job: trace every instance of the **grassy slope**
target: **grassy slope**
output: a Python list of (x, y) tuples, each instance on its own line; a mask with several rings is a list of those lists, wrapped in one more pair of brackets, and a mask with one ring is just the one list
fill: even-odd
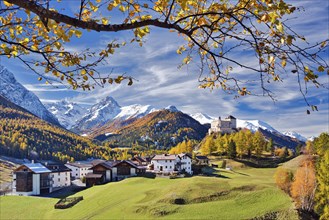
[[(228, 178), (204, 177), (197, 177), (171, 180), (159, 178), (155, 179), (136, 178), (132, 178), (119, 182), (95, 187), (78, 193), (77, 196), (83, 195), (84, 200), (72, 208), (64, 210), (54, 210), (53, 205), (59, 200), (34, 197), (20, 197), (12, 196), (0, 197), (1, 201), (0, 219), (106, 219), (112, 218), (117, 219), (137, 219), (154, 218), (158, 217), (172, 219), (208, 219), (212, 218), (221, 219), (249, 219), (256, 216), (260, 216), (273, 211), (281, 211), (288, 214), (291, 219), (297, 219), (295, 212), (290, 211), (293, 207), (290, 198), (282, 192), (276, 188), (273, 182), (273, 176), (275, 169), (239, 169), (238, 172), (222, 171), (222, 174)], [(175, 198), (182, 198), (189, 204), (183, 205), (175, 205), (170, 202)], [(223, 194), (209, 201), (210, 196), (223, 191)]]

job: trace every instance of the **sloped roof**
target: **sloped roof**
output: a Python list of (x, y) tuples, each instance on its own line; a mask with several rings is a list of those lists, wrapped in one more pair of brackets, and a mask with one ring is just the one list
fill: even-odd
[(132, 167), (137, 168), (138, 168), (132, 161), (126, 160), (120, 160), (116, 161), (107, 161), (99, 163), (92, 167), (91, 169), (93, 169), (93, 167), (100, 165), (98, 166), (102, 166), (107, 169), (112, 169), (112, 168), (117, 166), (121, 163), (125, 162), (132, 166)]
[[(51, 171), (40, 163), (28, 163), (21, 165), (24, 166), (31, 170), (32, 172), (37, 174), (40, 173), (50, 173)], [(17, 167), (16, 171), (18, 169)]]
[(73, 167), (82, 168), (88, 168), (92, 167), (92, 164), (90, 163), (85, 163), (75, 162), (73, 163), (68, 163), (65, 165), (75, 166)]
[(208, 157), (199, 155), (200, 156), (196, 156), (196, 159), (204, 160), (208, 160)]
[(155, 155), (152, 160), (174, 160), (176, 159), (176, 155), (162, 154), (160, 155)]
[(192, 160), (192, 156), (190, 154), (186, 153), (182, 153), (177, 155), (180, 157), (187, 156), (191, 158)]
[(57, 164), (49, 164), (45, 165), (47, 164), (43, 165), (52, 172), (68, 172), (72, 170), (70, 169), (63, 164), (55, 163)]

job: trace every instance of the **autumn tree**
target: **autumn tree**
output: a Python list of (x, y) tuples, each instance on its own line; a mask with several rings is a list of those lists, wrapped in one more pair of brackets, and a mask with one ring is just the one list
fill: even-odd
[(315, 209), (320, 216), (321, 220), (329, 219), (329, 134), (327, 133), (322, 133), (321, 135), (314, 140), (314, 144), (316, 151), (319, 156), (316, 167), (316, 177), (318, 185), (315, 197), (315, 200), (316, 204)]
[(205, 141), (201, 146), (201, 150), (200, 148), (202, 155), (208, 155), (215, 151), (214, 141), (212, 136), (207, 136)]
[(294, 200), (295, 200), (297, 208), (299, 208), (306, 211), (312, 211), (314, 207), (315, 199), (314, 201), (316, 188), (317, 186), (315, 174), (314, 162), (310, 160), (306, 161), (305, 161), (303, 165), (297, 169), (294, 180), (291, 186), (291, 195)]
[(285, 168), (279, 167), (276, 171), (274, 177), (276, 184), (278, 187), (287, 193), (290, 193), (290, 187), (293, 180), (293, 173)]
[[(328, 64), (321, 54), (327, 47), (328, 39), (310, 45), (305, 38), (294, 31), (287, 21), (290, 15), (296, 11), (296, 7), (281, 0), (264, 0), (214, 1), (210, 2), (206, 0), (151, 0), (141, 1), (133, 0), (129, 1), (121, 0), (86, 0), (74, 1), (73, 8), (69, 10), (66, 1), (34, 0), (27, 1), (17, 0), (1, 1), (0, 20), (0, 54), (21, 61), (30, 69), (40, 76), (40, 80), (51, 82), (52, 77), (56, 77), (61, 81), (65, 81), (74, 89), (92, 89), (95, 85), (103, 86), (107, 83), (120, 83), (124, 80), (128, 80), (128, 85), (132, 85), (134, 80), (130, 75), (121, 74), (117, 75), (102, 72), (98, 66), (106, 62), (124, 46), (136, 43), (142, 47), (145, 42), (146, 36), (152, 33), (152, 28), (166, 29), (175, 33), (187, 43), (177, 47), (177, 53), (182, 55), (182, 65), (196, 65), (201, 72), (199, 74), (200, 88), (220, 88), (238, 96), (263, 94), (274, 98), (269, 83), (280, 82), (284, 79), (283, 75), (289, 72), (296, 75), (296, 81), (304, 98), (309, 84), (324, 88), (321, 75), (328, 70)], [(105, 47), (98, 50), (89, 49), (77, 51), (70, 50), (70, 42), (75, 38), (88, 37), (88, 31), (103, 32), (127, 32), (132, 33), (131, 39), (127, 41), (111, 39)], [(248, 51), (248, 62), (243, 62), (233, 55), (240, 51)], [(247, 80), (233, 73), (241, 68), (250, 73)], [(261, 91), (253, 90), (248, 82), (256, 82), (260, 83)], [(112, 22), (110, 18), (115, 16), (119, 23)], [(308, 103), (305, 99), (312, 110), (317, 110), (316, 106)]]
[(261, 133), (262, 132), (256, 131), (253, 137), (253, 143), (254, 149), (256, 156), (260, 156), (262, 152), (265, 148), (266, 144), (266, 141), (264, 137)]

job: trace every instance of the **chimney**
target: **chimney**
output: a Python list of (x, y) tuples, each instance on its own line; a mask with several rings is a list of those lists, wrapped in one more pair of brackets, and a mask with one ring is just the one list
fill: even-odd
[(34, 164), (34, 160), (31, 160), (31, 163)]

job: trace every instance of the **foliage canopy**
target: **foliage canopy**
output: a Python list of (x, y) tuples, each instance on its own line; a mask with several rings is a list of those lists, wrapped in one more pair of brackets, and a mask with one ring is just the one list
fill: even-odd
[[(66, 81), (74, 89), (92, 89), (96, 85), (103, 86), (108, 83), (120, 83), (124, 80), (128, 80), (128, 85), (132, 85), (134, 79), (127, 75), (104, 74), (96, 67), (105, 62), (122, 47), (126, 46), (126, 42), (110, 41), (106, 47), (98, 51), (88, 49), (81, 51), (70, 51), (69, 43), (73, 37), (80, 38), (84, 34), (83, 30), (103, 32), (133, 31), (133, 36), (130, 43), (136, 43), (143, 47), (147, 35), (151, 33), (151, 27), (166, 29), (176, 33), (184, 39), (186, 43), (177, 48), (177, 53), (183, 56), (182, 65), (195, 64), (201, 70), (199, 79), (201, 88), (220, 88), (237, 96), (256, 95), (257, 91), (253, 91), (248, 85), (256, 81), (260, 84), (263, 95), (274, 97), (268, 83), (282, 81), (284, 73), (290, 72), (295, 75), (301, 92), (307, 103), (314, 111), (317, 107), (309, 104), (306, 99), (307, 85), (312, 84), (318, 87), (325, 87), (319, 76), (324, 72), (328, 72), (328, 63), (319, 54), (327, 48), (328, 38), (311, 46), (304, 37), (298, 34), (290, 27), (287, 21), (286, 16), (293, 13), (298, 9), (282, 0), (241, 0), (237, 1), (223, 0), (208, 1), (204, 0), (149, 0), (145, 1), (131, 0), (84, 0), (76, 1), (74, 9), (70, 10), (66, 8), (66, 1), (34, 0), (27, 1), (15, 0), (1, 1), (0, 16), (0, 54), (18, 59), (25, 63), (31, 69), (40, 75), (39, 80), (45, 79), (49, 83), (54, 76), (60, 81)], [(233, 54), (246, 50), (249, 58), (255, 62), (244, 63)], [(111, 21), (111, 17), (120, 18), (122, 22), (115, 24)], [(239, 69), (248, 72), (248, 78), (239, 74)]]

